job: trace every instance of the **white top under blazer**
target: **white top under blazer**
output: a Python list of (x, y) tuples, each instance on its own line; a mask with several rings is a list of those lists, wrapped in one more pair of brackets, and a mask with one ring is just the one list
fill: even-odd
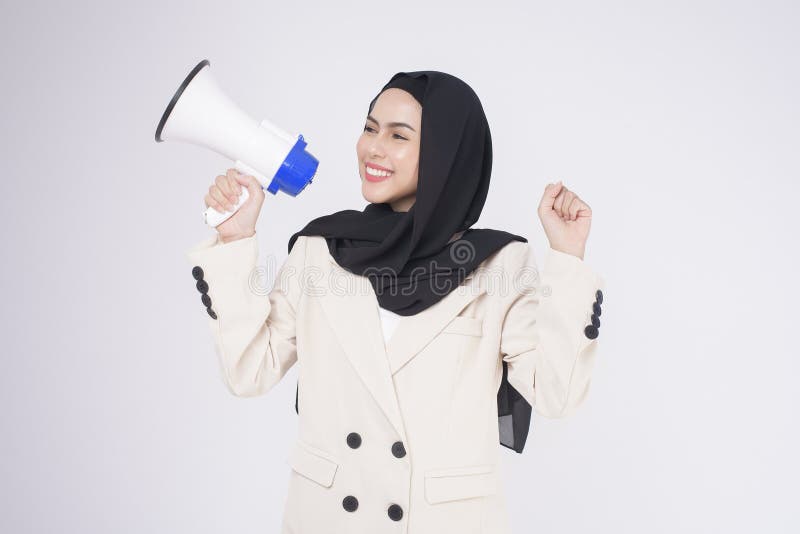
[(381, 307), (378, 308), (382, 326), (384, 342), (385, 346), (388, 348), (388, 344), (392, 334), (401, 317), (399, 314), (390, 311)]

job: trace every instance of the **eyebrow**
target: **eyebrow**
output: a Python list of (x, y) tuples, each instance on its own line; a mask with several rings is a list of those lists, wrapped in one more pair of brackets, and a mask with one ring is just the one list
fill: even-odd
[[(416, 132), (416, 130), (412, 127), (406, 123), (400, 122), (391, 122), (386, 124), (389, 127), (404, 127)], [(370, 120), (374, 122), (380, 126), (380, 124), (375, 118), (370, 115), (368, 115), (366, 120)]]

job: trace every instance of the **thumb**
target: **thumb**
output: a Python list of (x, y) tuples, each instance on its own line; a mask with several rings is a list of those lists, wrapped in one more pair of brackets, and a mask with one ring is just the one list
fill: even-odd
[(553, 184), (551, 183), (546, 186), (545, 191), (540, 204), (540, 210), (552, 210), (554, 205), (555, 199), (561, 190), (563, 186), (562, 181), (560, 180)]
[(256, 193), (261, 189), (261, 185), (259, 181), (254, 176), (241, 173), (239, 173), (234, 176), (238, 183), (247, 189), (251, 196)]

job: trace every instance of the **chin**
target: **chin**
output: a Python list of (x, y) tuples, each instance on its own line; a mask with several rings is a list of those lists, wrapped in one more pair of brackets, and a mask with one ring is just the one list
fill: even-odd
[(393, 197), (391, 194), (385, 191), (380, 191), (374, 186), (377, 185), (365, 180), (362, 183), (362, 195), (364, 199), (371, 203), (382, 203), (391, 201)]

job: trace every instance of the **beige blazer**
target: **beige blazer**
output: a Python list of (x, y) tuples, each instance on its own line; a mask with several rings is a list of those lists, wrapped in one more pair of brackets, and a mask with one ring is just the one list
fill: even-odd
[(257, 236), (221, 245), (215, 234), (186, 253), (204, 304), (225, 384), (234, 395), (248, 397), (266, 394), (298, 361), (298, 436), (287, 459), (289, 482), (281, 529), (282, 534), (509, 534), (506, 503), (498, 471), (500, 451), (509, 451), (499, 444), (497, 393), (502, 377), (502, 360), (508, 362), (508, 380), (542, 417), (568, 416), (587, 396), (598, 340), (591, 321), (598, 325), (604, 280), (577, 257), (548, 248), (543, 270), (538, 270), (529, 243), (511, 242), (490, 256), (457, 288), (420, 314), (401, 318), (387, 348), (383, 339), (376, 296), (368, 279), (339, 268), (321, 236), (300, 236), (276, 276), (258, 265)]

